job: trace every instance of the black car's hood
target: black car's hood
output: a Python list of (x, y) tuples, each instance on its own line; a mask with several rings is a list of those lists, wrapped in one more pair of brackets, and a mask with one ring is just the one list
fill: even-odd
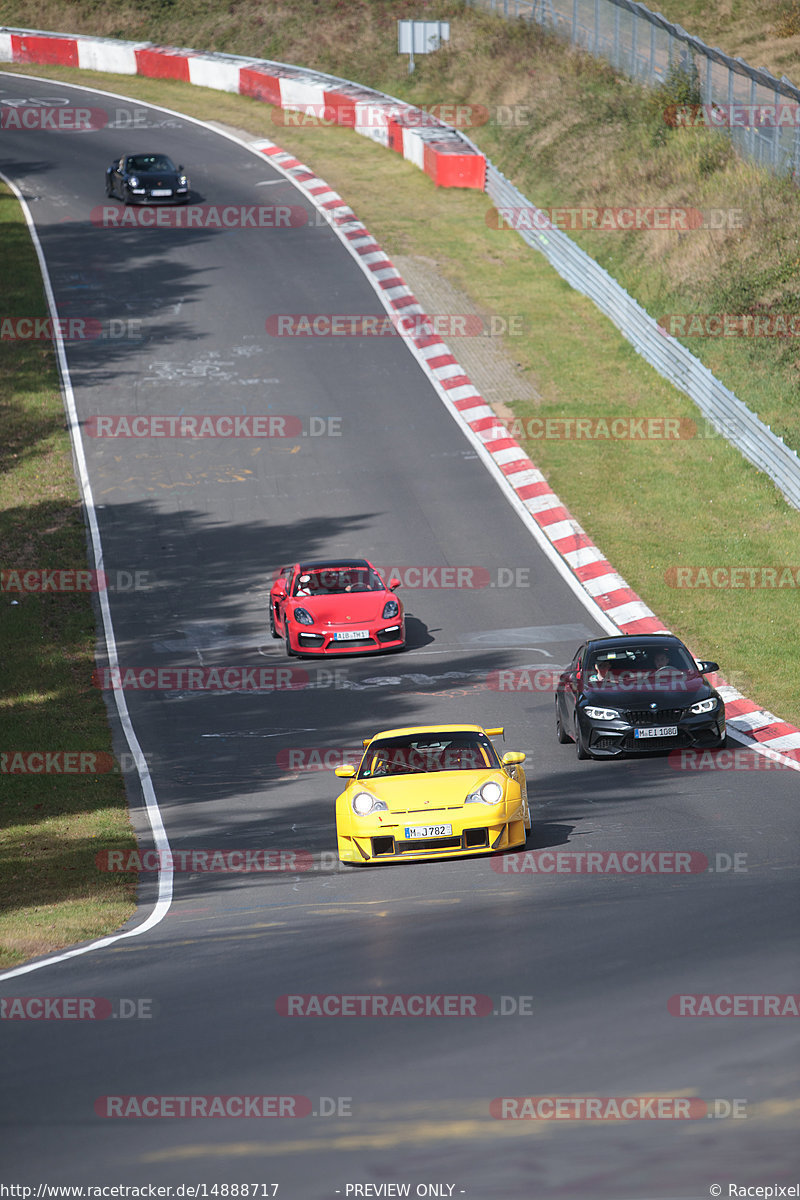
[(146, 183), (154, 183), (159, 182), (174, 184), (178, 179), (182, 173), (171, 171), (129, 171), (128, 175), (135, 175), (137, 178)]
[(718, 695), (701, 674), (684, 674), (670, 671), (668, 678), (660, 679), (651, 675), (635, 677), (632, 672), (629, 678), (598, 684), (587, 684), (583, 692), (584, 702), (598, 707), (609, 706), (627, 709), (643, 709), (655, 705), (657, 709), (687, 708), (698, 701)]

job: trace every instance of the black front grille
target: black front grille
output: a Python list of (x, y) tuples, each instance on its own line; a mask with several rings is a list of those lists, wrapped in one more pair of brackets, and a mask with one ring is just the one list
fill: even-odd
[(489, 831), (485, 828), (478, 828), (464, 830), (464, 848), (469, 849), (484, 848), (489, 846)]
[(624, 720), (636, 726), (671, 725), (677, 724), (683, 713), (682, 709), (669, 708), (653, 710), (649, 709), (627, 710), (622, 715)]
[(373, 856), (391, 855), (395, 855), (395, 842), (393, 836), (380, 836), (371, 838)]

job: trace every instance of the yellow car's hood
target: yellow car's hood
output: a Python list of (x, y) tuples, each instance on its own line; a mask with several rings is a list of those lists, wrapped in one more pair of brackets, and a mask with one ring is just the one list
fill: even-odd
[(355, 780), (351, 783), (351, 794), (364, 790), (386, 803), (390, 812), (400, 813), (447, 807), (461, 807), (469, 793), (475, 791), (485, 782), (490, 779), (496, 780), (503, 789), (504, 796), (508, 779), (504, 772), (496, 769), (483, 769), (471, 771), (447, 771)]

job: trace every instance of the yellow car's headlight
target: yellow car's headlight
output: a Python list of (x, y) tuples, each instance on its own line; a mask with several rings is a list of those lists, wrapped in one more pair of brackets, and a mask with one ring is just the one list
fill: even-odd
[(500, 784), (493, 780), (489, 780), (482, 785), (479, 789), (469, 794), (465, 799), (465, 803), (482, 803), (488, 805), (495, 805), (501, 801), (503, 794), (503, 789)]
[(352, 802), (353, 811), (360, 816), (367, 815), (374, 812), (383, 810), (384, 811), (388, 810), (387, 804), (370, 793), (362, 790), (357, 792), (353, 795)]

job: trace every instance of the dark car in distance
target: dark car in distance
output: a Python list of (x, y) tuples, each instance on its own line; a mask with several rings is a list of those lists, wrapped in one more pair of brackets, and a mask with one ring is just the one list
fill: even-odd
[(182, 165), (176, 166), (167, 155), (157, 153), (126, 155), (114, 160), (106, 171), (106, 196), (120, 198), (124, 203), (157, 204), (186, 203), (190, 193), (190, 183)]
[(557, 738), (561, 744), (575, 741), (578, 759), (617, 757), (627, 753), (690, 747), (717, 748), (726, 744), (725, 703), (704, 675), (719, 670), (717, 662), (695, 660), (685, 645), (674, 635), (652, 634), (596, 638), (583, 643), (558, 681), (555, 698)]

